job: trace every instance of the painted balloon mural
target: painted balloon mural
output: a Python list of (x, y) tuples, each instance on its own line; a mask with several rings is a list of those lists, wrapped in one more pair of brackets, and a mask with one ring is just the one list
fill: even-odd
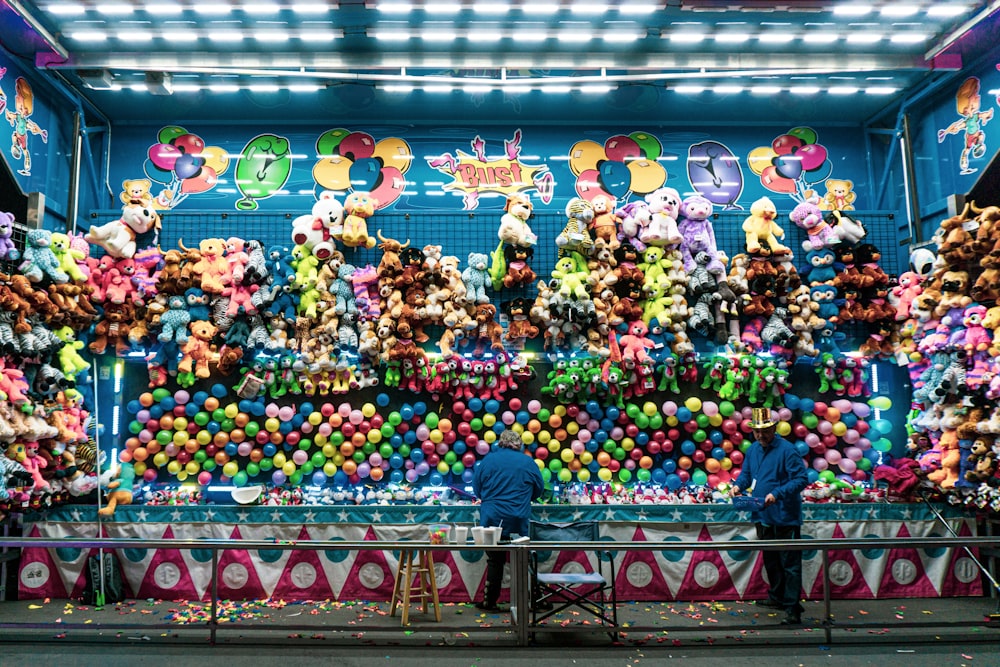
[(229, 158), (224, 150), (217, 146), (206, 146), (202, 138), (179, 126), (166, 126), (159, 130), (156, 143), (148, 148), (144, 171), (149, 179), (165, 186), (166, 196), (161, 196), (160, 203), (172, 209), (190, 195), (205, 192), (215, 187), (219, 177), (229, 169)]
[(772, 192), (789, 195), (798, 202), (803, 202), (815, 185), (824, 181), (831, 175), (833, 167), (826, 148), (818, 142), (818, 133), (810, 127), (797, 127), (775, 138), (769, 146), (758, 147), (751, 151), (748, 157), (748, 164), (751, 170), (760, 177), (761, 184)]
[(293, 162), (288, 138), (270, 134), (261, 134), (249, 141), (243, 149), (236, 166), (236, 185), (243, 197), (234, 205), (238, 210), (251, 211), (258, 209), (258, 201), (272, 196), (280, 191), (286, 183), (291, 172)]
[(689, 179), (692, 186), (697, 192), (716, 205), (723, 206), (725, 210), (743, 210), (737, 203), (743, 189), (743, 174), (737, 157), (727, 146), (715, 141), (705, 141), (689, 147), (687, 165)]
[(667, 179), (667, 172), (658, 161), (663, 149), (658, 139), (652, 134), (640, 130), (626, 135), (616, 135), (607, 139), (603, 145), (590, 140), (580, 141), (571, 146), (569, 164), (572, 172), (576, 178), (575, 189), (579, 196), (589, 201), (600, 195), (619, 201), (626, 199), (629, 194), (646, 195), (663, 186)]
[(350, 191), (369, 192), (378, 202), (378, 209), (383, 209), (394, 203), (405, 190), (404, 173), (408, 170), (412, 160), (411, 148), (404, 140), (393, 137), (385, 138), (377, 141), (369, 134), (362, 132), (354, 132), (341, 128), (327, 130), (317, 139), (316, 148), (319, 159), (313, 168), (313, 178), (321, 189), (344, 193)]

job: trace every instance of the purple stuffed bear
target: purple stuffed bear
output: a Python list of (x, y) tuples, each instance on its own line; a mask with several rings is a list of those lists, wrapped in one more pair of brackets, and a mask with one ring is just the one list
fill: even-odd
[(678, 227), (683, 239), (681, 250), (685, 271), (689, 273), (694, 270), (695, 266), (694, 256), (699, 252), (705, 251), (712, 258), (706, 268), (712, 275), (723, 275), (726, 268), (720, 259), (713, 228), (710, 221), (715, 206), (711, 201), (700, 195), (693, 195), (684, 199), (680, 207), (680, 219)]

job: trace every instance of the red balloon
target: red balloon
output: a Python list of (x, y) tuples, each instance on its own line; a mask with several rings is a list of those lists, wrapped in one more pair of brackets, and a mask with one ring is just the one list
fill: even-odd
[(667, 433), (667, 439), (673, 441), (677, 441), (680, 437), (680, 431), (675, 428), (671, 428)]
[(352, 132), (341, 140), (337, 148), (337, 152), (342, 156), (349, 157), (355, 161), (365, 158), (372, 157), (376, 143), (372, 136), (362, 132)]
[(824, 417), (828, 409), (828, 405), (823, 402), (817, 402), (814, 404), (813, 413), (818, 416)]
[(203, 165), (198, 173), (188, 178), (184, 179), (181, 183), (181, 193), (196, 194), (212, 189), (218, 183), (218, 177), (214, 169)]
[(783, 155), (790, 154), (801, 148), (804, 144), (800, 138), (791, 135), (785, 134), (774, 139), (772, 143), (772, 149), (779, 155)]
[(155, 166), (165, 171), (172, 171), (175, 165), (176, 161), (182, 154), (179, 150), (172, 145), (168, 144), (153, 144), (148, 150), (148, 157)]
[(661, 447), (660, 443), (655, 440), (651, 440), (646, 446), (647, 454), (652, 455), (656, 455), (661, 451)]
[(744, 456), (742, 452), (736, 449), (729, 453), (729, 457), (735, 467), (741, 464), (744, 458)]
[(591, 201), (599, 195), (603, 195), (613, 200), (617, 199), (601, 187), (600, 172), (595, 169), (589, 169), (583, 171), (578, 177), (576, 183), (576, 190), (578, 195), (582, 198)]
[(196, 155), (202, 153), (206, 143), (197, 135), (188, 133), (174, 138), (170, 143), (184, 154), (191, 155)]
[(631, 137), (624, 135), (615, 135), (606, 141), (604, 147), (607, 158), (619, 162), (626, 162), (631, 158), (638, 158), (642, 157), (641, 149), (638, 144)]
[(794, 436), (799, 439), (804, 439), (808, 433), (808, 429), (805, 425), (800, 422), (796, 422), (792, 429)]
[(706, 453), (702, 450), (698, 449), (693, 453), (691, 457), (695, 462), (700, 463), (704, 462), (706, 457)]
[(690, 474), (686, 470), (680, 469), (676, 473), (680, 478), (682, 482), (686, 484), (690, 479)]
[(402, 173), (398, 168), (390, 166), (384, 166), (380, 171), (375, 187), (370, 194), (378, 201), (377, 210), (383, 209), (395, 202), (401, 195), (405, 189), (406, 180)]
[(784, 177), (778, 174), (776, 167), (772, 165), (765, 168), (761, 174), (760, 179), (763, 186), (772, 191), (780, 193), (789, 194), (795, 193), (797, 190), (795, 181)]
[(674, 447), (674, 444), (670, 439), (661, 444), (661, 451), (665, 453), (671, 453)]
[(638, 460), (645, 455), (642, 449), (635, 447), (629, 452), (629, 456), (634, 460)]
[(634, 424), (628, 424), (625, 428), (625, 432), (628, 437), (634, 438), (638, 435), (639, 431), (638, 427)]
[(666, 439), (666, 434), (660, 430), (656, 430), (652, 435), (652, 440), (658, 443), (663, 443)]

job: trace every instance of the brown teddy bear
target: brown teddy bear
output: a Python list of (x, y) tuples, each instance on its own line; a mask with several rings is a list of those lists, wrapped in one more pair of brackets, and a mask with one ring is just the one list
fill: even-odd
[(477, 325), (473, 337), (476, 342), (474, 354), (478, 356), (484, 355), (487, 342), (493, 350), (503, 350), (503, 327), (495, 321), (496, 309), (492, 304), (479, 304), (476, 308), (474, 318)]
[(972, 298), (968, 296), (969, 280), (969, 271), (963, 271), (948, 270), (943, 273), (940, 280), (941, 290), (941, 298), (934, 312), (935, 316), (939, 318), (945, 317), (952, 309), (959, 309), (963, 310), (972, 303)]
[(1000, 290), (998, 290), (998, 284), (1000, 284), (1000, 256), (987, 255), (982, 258), (980, 263), (984, 270), (976, 281), (971, 290), (971, 296), (974, 300), (979, 302), (990, 301), (996, 301), (1000, 296)]

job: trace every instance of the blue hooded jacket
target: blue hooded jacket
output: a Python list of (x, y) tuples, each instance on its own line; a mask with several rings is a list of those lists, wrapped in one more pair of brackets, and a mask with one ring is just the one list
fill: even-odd
[(544, 482), (537, 465), (533, 459), (521, 452), (496, 446), (492, 452), (483, 458), (475, 467), (473, 482), (474, 493), (482, 500), (480, 511), (480, 524), (485, 527), (501, 526), (503, 538), (509, 538), (511, 533), (529, 535), (532, 501), (541, 495), (544, 488)]
[(802, 504), (801, 493), (808, 483), (807, 471), (803, 460), (793, 444), (776, 434), (774, 440), (766, 449), (756, 440), (745, 453), (741, 474), (734, 482), (745, 494), (754, 482), (753, 497), (763, 499), (769, 494), (774, 494), (777, 503), (754, 512), (754, 521), (768, 526), (794, 526), (802, 524), (801, 508)]

